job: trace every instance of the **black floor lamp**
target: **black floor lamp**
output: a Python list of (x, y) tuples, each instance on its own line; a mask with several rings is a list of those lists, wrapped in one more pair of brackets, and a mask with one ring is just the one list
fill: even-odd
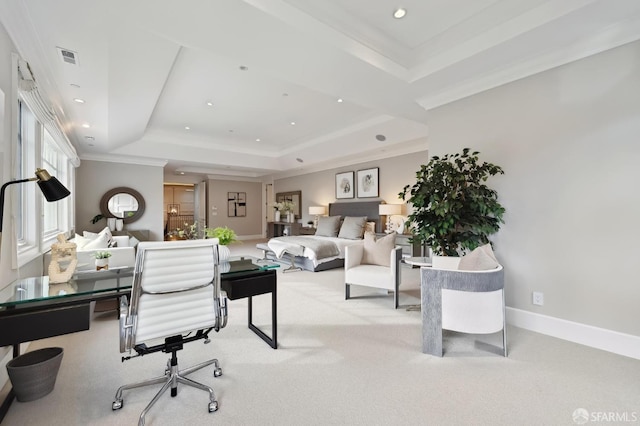
[(5, 190), (9, 185), (32, 181), (37, 181), (38, 184), (43, 194), (48, 202), (58, 201), (70, 195), (70, 191), (56, 178), (51, 176), (47, 171), (48, 170), (38, 168), (35, 172), (36, 177), (25, 179), (10, 181), (2, 185), (0, 192), (0, 246), (1, 248), (3, 221), (3, 217), (5, 196)]

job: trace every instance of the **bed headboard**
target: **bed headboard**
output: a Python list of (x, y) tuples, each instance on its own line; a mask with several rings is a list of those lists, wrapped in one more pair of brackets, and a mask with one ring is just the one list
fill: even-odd
[(376, 232), (382, 232), (382, 227), (380, 221), (379, 210), (379, 206), (383, 201), (368, 201), (366, 202), (352, 202), (330, 203), (329, 206), (329, 216), (335, 216), (339, 215), (343, 217), (348, 216), (367, 216), (367, 221), (376, 222)]

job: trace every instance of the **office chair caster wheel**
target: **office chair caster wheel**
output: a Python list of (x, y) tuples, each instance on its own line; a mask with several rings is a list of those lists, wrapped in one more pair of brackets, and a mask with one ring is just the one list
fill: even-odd
[(214, 412), (218, 410), (218, 402), (216, 401), (212, 402), (211, 401), (208, 405), (208, 409), (209, 413), (210, 413)]
[(122, 408), (123, 406), (123, 400), (121, 399), (119, 400), (114, 400), (112, 404), (112, 410), (117, 410)]
[(214, 377), (220, 377), (222, 374), (222, 369), (218, 368), (217, 368), (215, 369), (214, 370), (214, 374), (213, 372)]

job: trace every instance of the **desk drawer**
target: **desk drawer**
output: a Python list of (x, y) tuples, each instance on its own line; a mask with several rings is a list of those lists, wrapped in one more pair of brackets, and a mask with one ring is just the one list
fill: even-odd
[(223, 277), (221, 280), (221, 286), (224, 291), (226, 291), (228, 299), (233, 300), (268, 293), (275, 291), (276, 283), (276, 275), (275, 271), (271, 270), (258, 273), (253, 273), (249, 275), (230, 277)]
[(88, 304), (58, 308), (54, 308), (41, 311), (20, 313), (0, 317), (0, 346), (6, 346), (18, 343), (36, 340), (89, 329), (90, 315), (90, 305)]

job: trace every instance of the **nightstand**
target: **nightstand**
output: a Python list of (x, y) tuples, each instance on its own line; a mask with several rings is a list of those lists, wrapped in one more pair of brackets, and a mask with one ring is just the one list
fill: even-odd
[(316, 229), (317, 228), (309, 227), (300, 227), (298, 231), (299, 231), (299, 235), (315, 235)]

